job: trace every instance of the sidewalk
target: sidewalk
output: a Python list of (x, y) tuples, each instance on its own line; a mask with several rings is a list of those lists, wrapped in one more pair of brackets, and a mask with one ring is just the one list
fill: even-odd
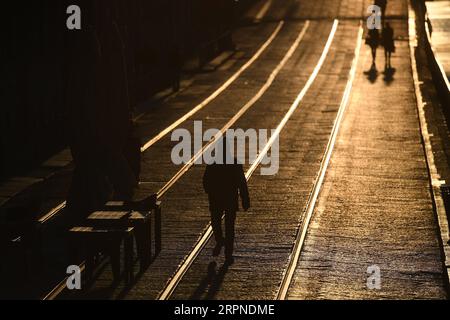
[[(322, 299), (446, 299), (446, 278), (443, 267), (439, 237), (439, 229), (434, 212), (426, 160), (421, 140), (410, 60), (408, 41), (396, 41), (397, 51), (391, 60), (395, 71), (391, 79), (379, 69), (377, 76), (364, 71), (370, 70), (371, 58), (367, 45), (362, 50), (353, 91), (321, 193), (308, 233), (289, 297), (293, 299), (317, 298)], [(367, 271), (370, 266), (378, 266), (381, 272), (381, 290), (368, 290), (367, 280), (370, 275)], [(396, 34), (408, 29), (406, 20), (392, 22)], [(382, 51), (378, 50), (377, 67), (381, 70), (385, 62)]]
[(450, 44), (449, 40), (450, 36), (450, 1), (426, 1), (427, 12), (432, 26), (431, 44), (434, 50), (435, 50), (436, 58), (439, 62), (443, 72), (447, 78), (447, 85), (450, 89), (448, 80), (450, 76)]

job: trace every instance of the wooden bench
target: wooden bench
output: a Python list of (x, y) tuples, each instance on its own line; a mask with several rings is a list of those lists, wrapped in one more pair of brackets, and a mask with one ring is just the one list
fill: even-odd
[(84, 227), (75, 227), (69, 230), (70, 253), (72, 261), (77, 261), (80, 253), (80, 248), (84, 248), (84, 257), (86, 261), (86, 281), (91, 282), (95, 265), (95, 257), (101, 252), (105, 252), (110, 256), (113, 275), (115, 281), (119, 280), (121, 272), (120, 267), (120, 254), (122, 242), (124, 244), (124, 264), (125, 280), (128, 284), (132, 281), (134, 276), (133, 271), (133, 243), (134, 227), (120, 228), (106, 228)]
[(91, 214), (86, 221), (87, 225), (94, 227), (101, 228), (107, 227), (110, 228), (120, 228), (133, 227), (135, 231), (134, 235), (136, 240), (137, 252), (140, 263), (141, 271), (147, 268), (151, 262), (152, 256), (152, 211), (154, 212), (155, 228), (154, 227), (155, 241), (155, 255), (159, 254), (161, 250), (161, 202), (157, 203), (155, 208), (151, 211), (136, 211), (132, 208), (119, 201), (120, 202), (108, 202), (103, 211), (98, 211)]

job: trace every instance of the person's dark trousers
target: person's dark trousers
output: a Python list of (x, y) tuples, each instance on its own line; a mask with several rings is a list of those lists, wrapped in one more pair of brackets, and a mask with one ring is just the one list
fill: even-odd
[[(216, 243), (225, 245), (225, 257), (232, 257), (234, 249), (235, 229), (236, 211), (231, 211), (211, 210), (211, 223)], [(222, 227), (222, 215), (225, 214), (225, 237), (223, 236)]]

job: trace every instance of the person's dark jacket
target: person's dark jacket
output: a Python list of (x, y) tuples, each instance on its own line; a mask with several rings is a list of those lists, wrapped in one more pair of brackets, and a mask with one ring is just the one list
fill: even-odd
[(394, 40), (393, 29), (390, 27), (385, 27), (382, 32), (382, 39), (384, 48), (389, 52), (395, 52), (395, 47)]
[(372, 29), (368, 31), (368, 35), (366, 39), (366, 44), (370, 46), (372, 48), (376, 48), (379, 46), (380, 38), (379, 31), (376, 29)]
[(210, 207), (210, 211), (239, 211), (239, 195), (241, 196), (243, 209), (248, 210), (250, 206), (250, 202), (248, 188), (242, 164), (213, 164), (207, 166), (204, 174), (203, 181), (204, 190), (208, 195)]

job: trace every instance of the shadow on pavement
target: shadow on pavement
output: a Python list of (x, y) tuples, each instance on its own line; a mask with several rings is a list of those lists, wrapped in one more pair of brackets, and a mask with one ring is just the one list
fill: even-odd
[(394, 79), (394, 75), (396, 71), (396, 69), (391, 67), (387, 67), (384, 71), (383, 73), (384, 75), (383, 79), (386, 84), (388, 85), (392, 84), (391, 83)]
[(224, 280), (225, 276), (228, 271), (229, 267), (226, 263), (220, 267), (218, 271), (216, 272), (217, 263), (214, 261), (208, 265), (207, 274), (203, 280), (200, 283), (195, 292), (191, 295), (190, 300), (201, 300), (203, 294), (205, 294), (203, 298), (205, 300), (214, 300)]
[(379, 74), (375, 64), (372, 64), (371, 68), (367, 71), (364, 71), (364, 73), (369, 81), (372, 83), (375, 83), (377, 79)]

